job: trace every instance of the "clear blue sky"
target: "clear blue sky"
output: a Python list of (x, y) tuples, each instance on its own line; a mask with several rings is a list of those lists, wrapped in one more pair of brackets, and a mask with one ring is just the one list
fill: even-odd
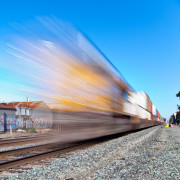
[(177, 110), (178, 99), (174, 96), (180, 89), (180, 1), (176, 0), (109, 0), (32, 0), (28, 1), (18, 0), (9, 0), (1, 2), (0, 8), (0, 81), (8, 81), (12, 76), (4, 71), (1, 65), (6, 61), (10, 61), (11, 57), (7, 54), (4, 39), (8, 36), (10, 25), (16, 23), (22, 24), (34, 19), (35, 16), (48, 16), (53, 15), (62, 20), (69, 21), (83, 31), (99, 48), (120, 71), (136, 91), (145, 91), (150, 97), (152, 101), (164, 117), (169, 117), (173, 112)]

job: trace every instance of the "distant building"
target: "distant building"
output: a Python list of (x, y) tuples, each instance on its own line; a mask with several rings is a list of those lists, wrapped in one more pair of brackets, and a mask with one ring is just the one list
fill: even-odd
[(4, 103), (0, 103), (0, 132), (2, 132), (6, 131), (10, 129), (10, 123), (11, 125), (11, 126), (13, 130), (16, 129), (17, 129), (16, 111), (16, 108), (11, 104)]
[[(11, 123), (13, 129), (24, 128), (34, 128), (39, 129), (37, 128), (44, 129), (51, 128), (53, 123), (53, 116), (51, 111), (49, 107), (42, 101), (34, 101), (32, 102), (21, 102), (1, 103), (0, 106), (0, 131), (6, 130), (9, 130), (9, 124)], [(4, 128), (3, 130), (3, 126), (4, 124)]]

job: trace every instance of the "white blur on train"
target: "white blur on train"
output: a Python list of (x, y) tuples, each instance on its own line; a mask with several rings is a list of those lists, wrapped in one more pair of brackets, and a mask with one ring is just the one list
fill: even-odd
[(20, 92), (26, 93), (30, 99), (44, 101), (52, 111), (53, 117), (52, 126), (53, 132), (58, 136), (66, 135), (66, 139), (82, 140), (119, 133), (123, 132), (163, 124), (163, 119), (153, 103), (145, 92), (135, 92), (120, 73), (101, 52), (98, 48), (93, 45), (83, 34), (71, 25), (67, 25), (55, 18), (49, 18), (38, 18), (27, 31), (23, 31), (25, 35), (17, 35), (14, 39), (13, 43), (8, 43), (10, 53), (16, 57), (17, 64), (21, 62), (21, 67), (16, 67), (16, 71), (21, 77), (22, 82), (27, 82), (24, 84), (16, 84), (16, 88)]

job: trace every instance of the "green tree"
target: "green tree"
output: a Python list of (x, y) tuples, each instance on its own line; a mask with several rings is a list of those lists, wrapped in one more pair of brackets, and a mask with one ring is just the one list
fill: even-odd
[(176, 116), (176, 120), (180, 119), (180, 111), (178, 111)]
[[(176, 95), (177, 98), (178, 96), (180, 100), (180, 90)], [(177, 107), (178, 105), (178, 110), (180, 110), (180, 106), (178, 104)]]
[[(180, 120), (180, 106), (178, 104), (177, 107), (178, 105), (178, 109), (179, 111), (177, 113), (176, 118), (176, 122), (179, 118)], [(180, 100), (180, 90), (176, 95), (177, 98), (178, 96)]]
[(180, 98), (180, 90), (176, 95), (176, 96)]

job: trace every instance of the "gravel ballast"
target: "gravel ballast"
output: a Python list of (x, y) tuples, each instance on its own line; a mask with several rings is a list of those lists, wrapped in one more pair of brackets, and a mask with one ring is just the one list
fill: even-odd
[(53, 159), (49, 165), (41, 165), (16, 176), (9, 176), (9, 179), (79, 179), (180, 179), (180, 129), (176, 125), (172, 128), (166, 128), (162, 126), (157, 126), (147, 129), (125, 136), (100, 144), (90, 147), (86, 149), (73, 152), (61, 155), (59, 158)]

